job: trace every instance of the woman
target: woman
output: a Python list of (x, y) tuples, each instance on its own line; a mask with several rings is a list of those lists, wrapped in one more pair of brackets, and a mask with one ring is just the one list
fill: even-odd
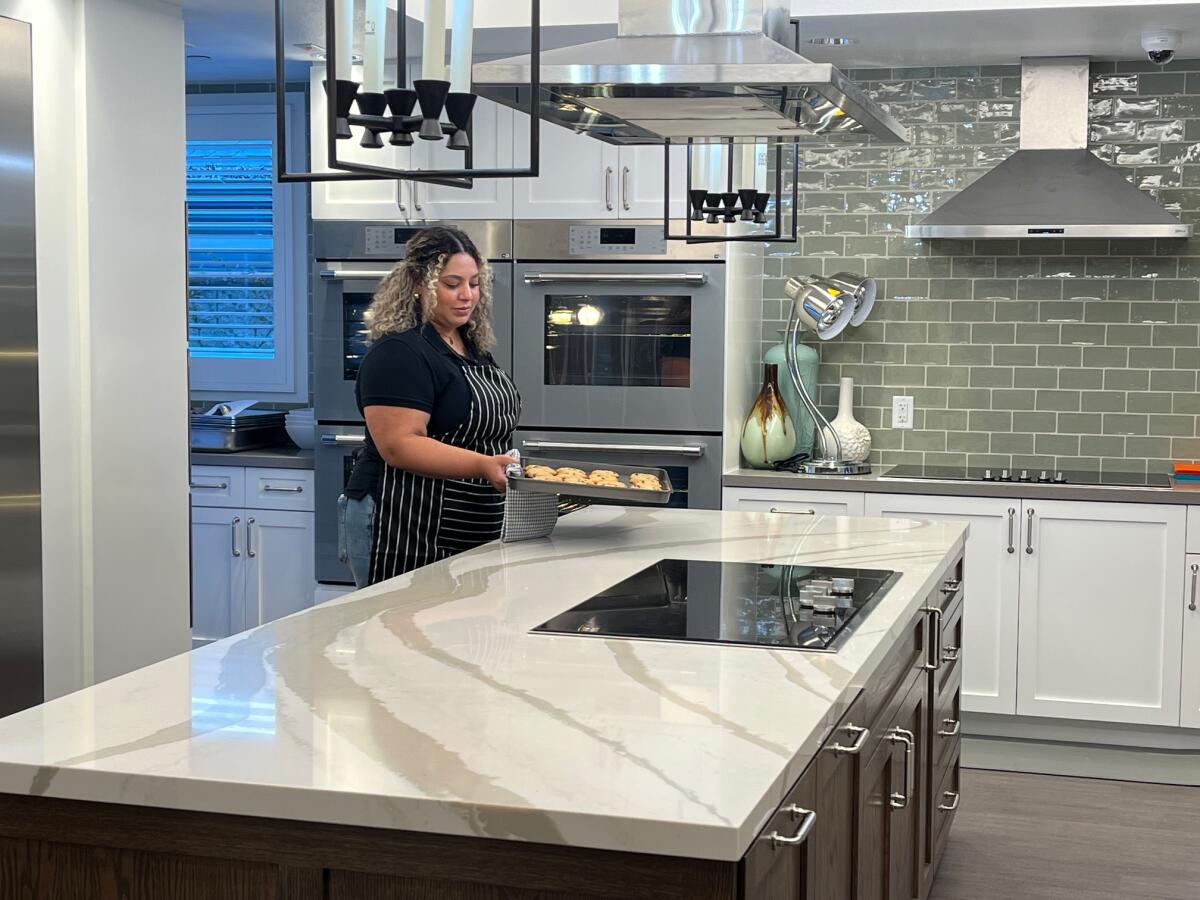
[(458, 228), (435, 226), (419, 231), (406, 243), (405, 258), (383, 279), (367, 313), (369, 345), (357, 378), (356, 397), (368, 430), (342, 500), (343, 554), (359, 587), (378, 582), (498, 538), (502, 522), (508, 448), (520, 413), (520, 400), (513, 383), (488, 353), (495, 341), (490, 321), (490, 273), (473, 242)]

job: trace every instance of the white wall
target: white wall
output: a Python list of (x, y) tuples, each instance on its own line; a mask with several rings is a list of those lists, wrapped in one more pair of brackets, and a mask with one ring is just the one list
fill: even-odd
[(146, 0), (25, 0), (23, 0), (0, 0), (0, 15), (31, 22), (33, 43), (42, 487), (44, 661), (48, 698), (188, 648), (188, 569), (186, 336), (184, 323), (183, 120), (182, 22), (177, 6)]

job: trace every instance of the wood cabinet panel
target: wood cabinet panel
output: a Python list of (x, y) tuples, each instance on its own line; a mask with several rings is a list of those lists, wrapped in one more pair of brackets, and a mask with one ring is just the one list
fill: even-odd
[(892, 794), (903, 793), (905, 804), (892, 808), (888, 900), (916, 900), (920, 898), (925, 872), (925, 823), (928, 787), (927, 764), (928, 743), (926, 737), (929, 703), (928, 685), (922, 680), (914, 685), (899, 712), (889, 733), (909, 738), (911, 744), (902, 740), (896, 750), (897, 779)]
[[(813, 863), (813, 836), (822, 826), (821, 815), (817, 810), (817, 768), (811, 765), (790, 792), (776, 814), (756, 840), (741, 863), (741, 900), (817, 900), (824, 897), (818, 890)], [(806, 841), (796, 843), (802, 837), (808, 818), (816, 812), (816, 819)]]
[(857, 804), (861, 758), (859, 754), (834, 750), (833, 744), (849, 747), (866, 743), (855, 729), (856, 707), (852, 708), (843, 722), (852, 728), (838, 727), (816, 761), (816, 808), (819, 818), (810, 843), (810, 862), (813, 882), (822, 889), (813, 896), (826, 900), (854, 900), (856, 850)]

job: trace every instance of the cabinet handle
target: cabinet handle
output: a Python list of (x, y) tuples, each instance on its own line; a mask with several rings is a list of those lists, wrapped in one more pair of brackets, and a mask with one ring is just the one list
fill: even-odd
[(612, 196), (612, 183), (613, 169), (610, 165), (605, 168), (605, 201), (606, 209), (611, 211), (614, 207)]
[(228, 489), (229, 485), (228, 482), (210, 483), (204, 483), (190, 482), (190, 489), (204, 489), (223, 490)]
[(953, 737), (959, 735), (961, 728), (961, 721), (948, 718), (942, 720), (943, 727), (937, 731), (937, 735), (945, 737)]
[(1014, 540), (1015, 536), (1015, 524), (1016, 508), (1008, 508), (1008, 541), (1007, 552), (1013, 555), (1016, 551)]
[(943, 661), (948, 661), (952, 662), (958, 660), (961, 651), (961, 647), (949, 646), (942, 647), (942, 657)]
[(267, 484), (263, 488), (264, 492), (303, 493), (303, 486), (280, 487)]
[(775, 507), (771, 507), (768, 512), (775, 514), (810, 515), (815, 515), (816, 513), (815, 509), (793, 510), (783, 509)]
[(1026, 554), (1032, 555), (1034, 551), (1032, 542), (1033, 540), (1033, 523), (1035, 511), (1032, 507), (1027, 512), (1027, 537), (1025, 550)]
[(238, 539), (238, 527), (241, 521), (240, 517), (234, 517), (231, 524), (231, 543), (232, 555), (235, 557), (241, 557), (240, 543)]
[(419, 199), (419, 188), (420, 182), (412, 181), (410, 184), (410, 191), (414, 207), (417, 212), (421, 212), (423, 209)]
[(941, 589), (942, 593), (948, 595), (952, 595), (958, 591), (962, 584), (960, 580), (954, 580), (952, 579), (945, 581)]
[(922, 610), (929, 614), (933, 620), (931, 627), (933, 631), (931, 642), (934, 660), (925, 664), (922, 668), (926, 671), (936, 671), (940, 669), (944, 661), (942, 639), (942, 632), (944, 617), (943, 611), (937, 607), (926, 607)]
[(631, 209), (629, 198), (629, 180), (630, 168), (627, 166), (622, 166), (621, 185), (622, 209), (627, 210)]
[(403, 201), (402, 193), (404, 182), (403, 180), (397, 179), (396, 184), (396, 203), (397, 207), (400, 212), (406, 212), (406, 207)]
[(829, 749), (836, 755), (856, 755), (862, 751), (871, 732), (868, 728), (847, 724), (842, 730), (848, 732), (854, 736), (854, 741), (849, 746), (838, 743), (833, 744)]
[(253, 545), (253, 532), (256, 519), (250, 516), (247, 521), (247, 555), (251, 558), (256, 558), (256, 552)]
[(781, 811), (790, 813), (793, 819), (803, 817), (796, 833), (789, 837), (782, 836), (777, 831), (767, 835), (765, 839), (769, 841), (774, 849), (785, 846), (797, 846), (803, 844), (807, 839), (816, 823), (817, 813), (793, 804)]
[(1188, 609), (1193, 612), (1197, 611), (1197, 580), (1200, 573), (1200, 564), (1193, 564), (1190, 566), (1192, 575), (1191, 582), (1190, 601)]
[(945, 791), (942, 796), (950, 802), (944, 802), (938, 805), (938, 809), (942, 811), (952, 812), (958, 808), (960, 800), (960, 793), (953, 791)]
[(914, 769), (911, 760), (915, 746), (915, 737), (912, 732), (902, 728), (897, 727), (890, 730), (886, 736), (893, 744), (900, 743), (904, 744), (904, 793), (892, 792), (889, 799), (890, 807), (894, 810), (901, 810), (907, 808), (913, 789)]

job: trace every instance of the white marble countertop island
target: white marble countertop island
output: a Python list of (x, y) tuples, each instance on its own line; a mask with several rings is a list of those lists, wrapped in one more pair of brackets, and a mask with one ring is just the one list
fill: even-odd
[[(329, 603), (0, 720), (0, 792), (724, 860), (738, 860), (923, 600), (947, 561), (964, 547), (965, 526), (893, 520), (595, 507), (564, 518), (550, 539), (510, 545), (492, 544)], [(529, 633), (531, 628), (662, 558), (770, 561), (896, 569), (904, 575), (837, 654)]]

